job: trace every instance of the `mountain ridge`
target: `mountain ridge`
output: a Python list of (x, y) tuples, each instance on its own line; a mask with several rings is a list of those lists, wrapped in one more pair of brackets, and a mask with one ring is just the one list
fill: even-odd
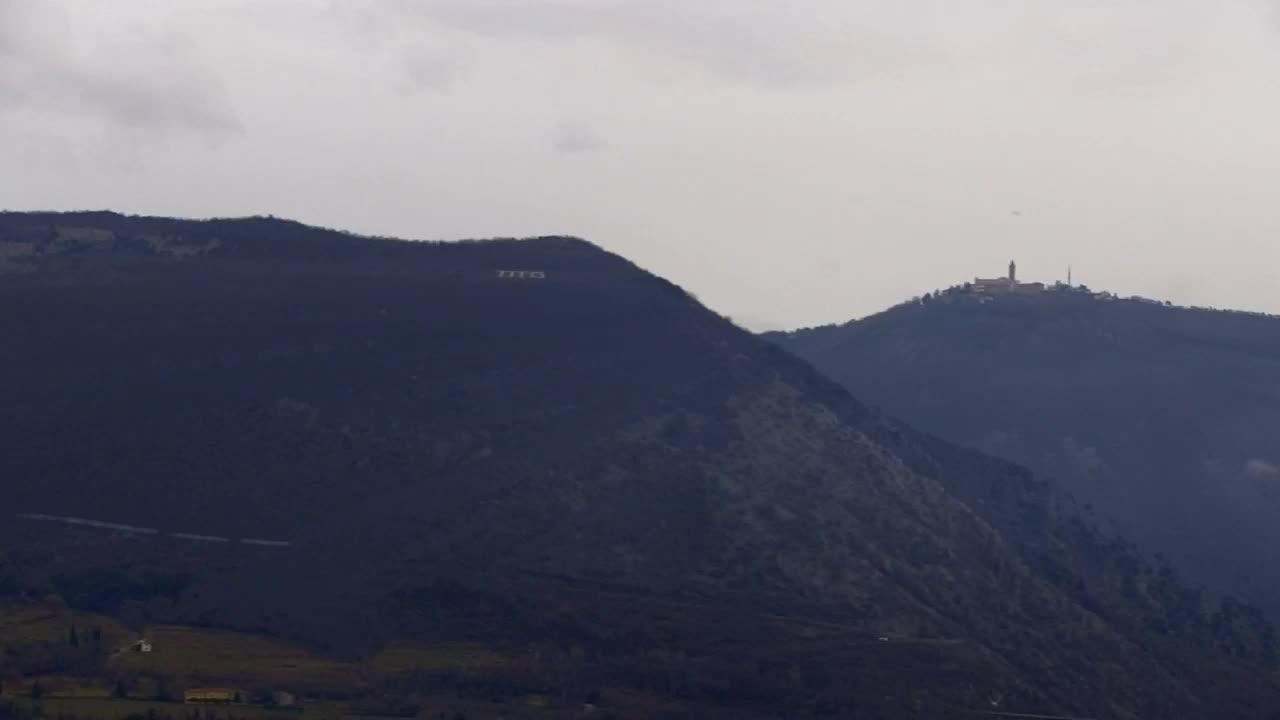
[[(1275, 612), (1278, 580), (1257, 577), (1266, 564), (1253, 548), (1269, 545), (1267, 514), (1277, 509), (1269, 478), (1277, 478), (1270, 439), (1277, 407), (1273, 387), (1280, 374), (1275, 336), (1280, 319), (1260, 313), (1184, 308), (1140, 301), (1104, 301), (1077, 294), (1057, 294), (1036, 299), (1008, 298), (985, 304), (955, 293), (850, 323), (769, 336), (774, 341), (816, 364), (846, 387), (914, 423), (951, 440), (1021, 462), (1062, 481), (1066, 488), (1151, 548), (1163, 552), (1216, 590), (1246, 595)], [(1200, 548), (1179, 538), (1200, 538)]]
[[(289, 538), (295, 547), (257, 550), (156, 544), (0, 519), (1, 566), (27, 593), (58, 592), (89, 609), (273, 632), (345, 653), (408, 637), (578, 643), (598, 655), (587, 676), (632, 683), (662, 669), (647, 653), (680, 651), (708, 668), (695, 693), (794, 708), (796, 694), (874, 717), (898, 717), (875, 688), (841, 682), (813, 662), (864, 668), (882, 655), (899, 664), (876, 671), (928, 711), (996, 694), (1022, 707), (1117, 715), (1254, 717), (1248, 709), (1280, 707), (1272, 632), (1249, 608), (1187, 597), (1176, 578), (1078, 518), (1044, 483), (1019, 467), (939, 441), (878, 413), (809, 366), (697, 304), (687, 292), (579, 239), (450, 244), (371, 241), (259, 219), (202, 222), (110, 216), (0, 215), (0, 245), (24, 247), (16, 270), (0, 277), (0, 327), (15, 341), (0, 349), (10, 374), (0, 382), (0, 433), (27, 441), (0, 460), (7, 493), (23, 511), (91, 517), (220, 535)], [(737, 612), (830, 625), (812, 639)], [(889, 633), (902, 647), (849, 645), (848, 627), (871, 639)], [(769, 661), (791, 664), (798, 676), (767, 674)], [(726, 620), (678, 603), (723, 609)], [(961, 645), (912, 645), (911, 640), (957, 640)], [(502, 275), (510, 268), (541, 272), (543, 277)]]

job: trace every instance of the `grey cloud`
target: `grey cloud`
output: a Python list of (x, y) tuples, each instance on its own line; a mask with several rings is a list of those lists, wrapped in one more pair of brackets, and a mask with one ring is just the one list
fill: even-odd
[(91, 46), (81, 48), (72, 43), (74, 18), (62, 5), (35, 0), (0, 0), (0, 116), (6, 111), (45, 112), (80, 118), (96, 117), (113, 127), (154, 131), (180, 129), (219, 134), (236, 131), (241, 126), (217, 77), (187, 55), (182, 36), (151, 33), (138, 29), (131, 33), (97, 37)]
[[(289, 3), (274, 6), (273, 21), (294, 25), (303, 20), (313, 24), (318, 21), (327, 35), (356, 51), (364, 64), (376, 59), (377, 65), (388, 70), (393, 79), (392, 83), (403, 95), (423, 91), (438, 92), (451, 89), (468, 70), (468, 59), (464, 53), (446, 43), (425, 40), (416, 24), (413, 9), (394, 0), (327, 0), (318, 6), (308, 8)], [(236, 10), (241, 15), (263, 14), (262, 6)]]
[[(1054, 7), (1046, 3), (1007, 4), (991, 0), (974, 0), (962, 10), (954, 3), (937, 0), (862, 0), (857, 4), (784, 3), (771, 0), (383, 0), (363, 5), (365, 18), (381, 15), (385, 24), (425, 21), (481, 37), (531, 40), (561, 47), (577, 42), (605, 42), (653, 60), (673, 61), (709, 74), (715, 79), (772, 89), (816, 88), (928, 69), (954, 70), (964, 65), (1001, 66), (1003, 71), (1025, 71), (1072, 93), (1101, 94), (1141, 91), (1164, 83), (1190, 66), (1201, 50), (1196, 44), (1214, 13), (1210, 5), (1198, 9), (1188, 4), (1161, 10), (1160, 22), (1150, 22), (1154, 4), (1147, 0), (1128, 0)], [(1011, 52), (1019, 57), (1011, 68)]]
[(461, 64), (458, 59), (444, 52), (435, 49), (411, 48), (402, 52), (398, 60), (412, 89), (440, 91), (448, 88), (457, 78), (461, 69)]
[(565, 121), (558, 124), (553, 133), (553, 148), (558, 152), (564, 154), (576, 154), (596, 151), (606, 148), (608, 144), (604, 139), (588, 127), (573, 122)]
[(1088, 95), (1125, 95), (1157, 90), (1195, 71), (1204, 54), (1215, 51), (1205, 45), (1212, 37), (1216, 19), (1222, 15), (1212, 4), (1179, 3), (1159, 6), (1159, 21), (1152, 18), (1158, 7), (1148, 0), (1118, 0), (1110, 3), (1084, 3), (1064, 6), (1055, 12), (1028, 12), (1022, 18), (1020, 27), (1026, 38), (1036, 38), (1037, 49), (1027, 55), (1034, 59), (1027, 69), (1054, 80), (1066, 89)]
[(865, 24), (829, 21), (790, 9), (785, 4), (755, 0), (589, 0), (543, 0), (535, 3), (522, 0), (389, 0), (374, 7), (406, 17), (417, 17), (476, 35), (538, 39), (556, 43), (580, 40), (605, 40), (631, 50), (677, 61), (727, 79), (770, 88), (810, 87), (836, 83), (854, 74), (894, 69), (925, 62), (941, 62), (948, 56), (912, 38), (878, 31)]

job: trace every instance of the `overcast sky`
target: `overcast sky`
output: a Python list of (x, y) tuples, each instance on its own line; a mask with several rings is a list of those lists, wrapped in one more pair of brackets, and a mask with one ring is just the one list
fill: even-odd
[(1074, 263), (1076, 279), (1094, 287), (1188, 303), (1280, 311), (1280, 3), (1266, 0), (0, 0), (0, 205), (12, 209), (101, 209), (195, 217), (269, 214), (366, 233), (431, 239), (568, 233), (585, 237), (685, 286), (713, 307), (754, 328), (806, 326), (863, 316), (915, 294), (980, 276), (998, 276), (1014, 257), (1025, 279), (1057, 280)]

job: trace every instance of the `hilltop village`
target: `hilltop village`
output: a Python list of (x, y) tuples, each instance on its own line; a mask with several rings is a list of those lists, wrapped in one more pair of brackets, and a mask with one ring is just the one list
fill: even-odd
[(1010, 261), (1007, 273), (1004, 277), (994, 278), (975, 277), (973, 281), (913, 299), (916, 302), (928, 302), (932, 300), (946, 300), (956, 298), (974, 299), (984, 303), (991, 302), (1001, 296), (1031, 296), (1067, 293), (1087, 296), (1106, 301), (1126, 300), (1151, 304), (1165, 305), (1169, 303), (1139, 296), (1124, 298), (1109, 292), (1095, 292), (1083, 285), (1073, 284), (1069, 268), (1066, 282), (1059, 280), (1050, 285), (1042, 282), (1024, 282), (1018, 279), (1016, 261)]
[(1007, 276), (996, 278), (975, 277), (973, 281), (917, 296), (896, 306), (897, 307), (934, 303), (975, 302), (981, 304), (993, 303), (1000, 299), (1021, 300), (1040, 298), (1046, 301), (1053, 299), (1085, 299), (1102, 302), (1130, 303), (1242, 315), (1274, 318), (1280, 315), (1258, 311), (1227, 309), (1194, 305), (1182, 305), (1137, 295), (1124, 296), (1107, 291), (1095, 291), (1084, 285), (1073, 283), (1069, 268), (1066, 281), (1056, 281), (1051, 285), (1041, 282), (1023, 282), (1018, 279), (1016, 261), (1010, 261)]

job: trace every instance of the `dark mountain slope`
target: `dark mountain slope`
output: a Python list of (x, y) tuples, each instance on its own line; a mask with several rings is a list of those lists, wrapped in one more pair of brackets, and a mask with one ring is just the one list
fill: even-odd
[[(1247, 607), (1206, 603), (1126, 546), (1095, 531), (1021, 468), (945, 444), (873, 413), (806, 365), (703, 309), (682, 290), (582, 241), (563, 238), (447, 244), (370, 240), (271, 219), (194, 222), (97, 214), (0, 216), (6, 271), (0, 278), (0, 438), (0, 481), (12, 512), (81, 517), (156, 529), (137, 537), (15, 516), (0, 518), (6, 576), (28, 593), (58, 592), (74, 603), (131, 617), (193, 621), (280, 633), (338, 651), (357, 652), (398, 639), (476, 639), (513, 646), (547, 641), (587, 649), (580, 674), (594, 682), (653, 687), (741, 707), (859, 710), (861, 717), (939, 716), (979, 706), (1125, 717), (1264, 717), (1280, 705), (1268, 668), (1276, 660), (1270, 629)], [(169, 537), (176, 532), (229, 538), (230, 542)], [(239, 538), (267, 538), (288, 546), (244, 545)]]
[(1058, 480), (1149, 547), (1163, 552), (1197, 578), (1220, 590), (1244, 593), (1273, 612), (1280, 611), (1280, 576), (1270, 558), (1270, 548), (1280, 542), (1280, 444), (1280, 319), (1247, 314), (1176, 308), (1135, 301), (1106, 301), (1081, 293), (1054, 293), (1036, 297), (1005, 297), (987, 304), (953, 293), (925, 305), (903, 306), (858, 322), (771, 336), (775, 342), (807, 359), (855, 393), (915, 425), (962, 444), (1013, 459)]

